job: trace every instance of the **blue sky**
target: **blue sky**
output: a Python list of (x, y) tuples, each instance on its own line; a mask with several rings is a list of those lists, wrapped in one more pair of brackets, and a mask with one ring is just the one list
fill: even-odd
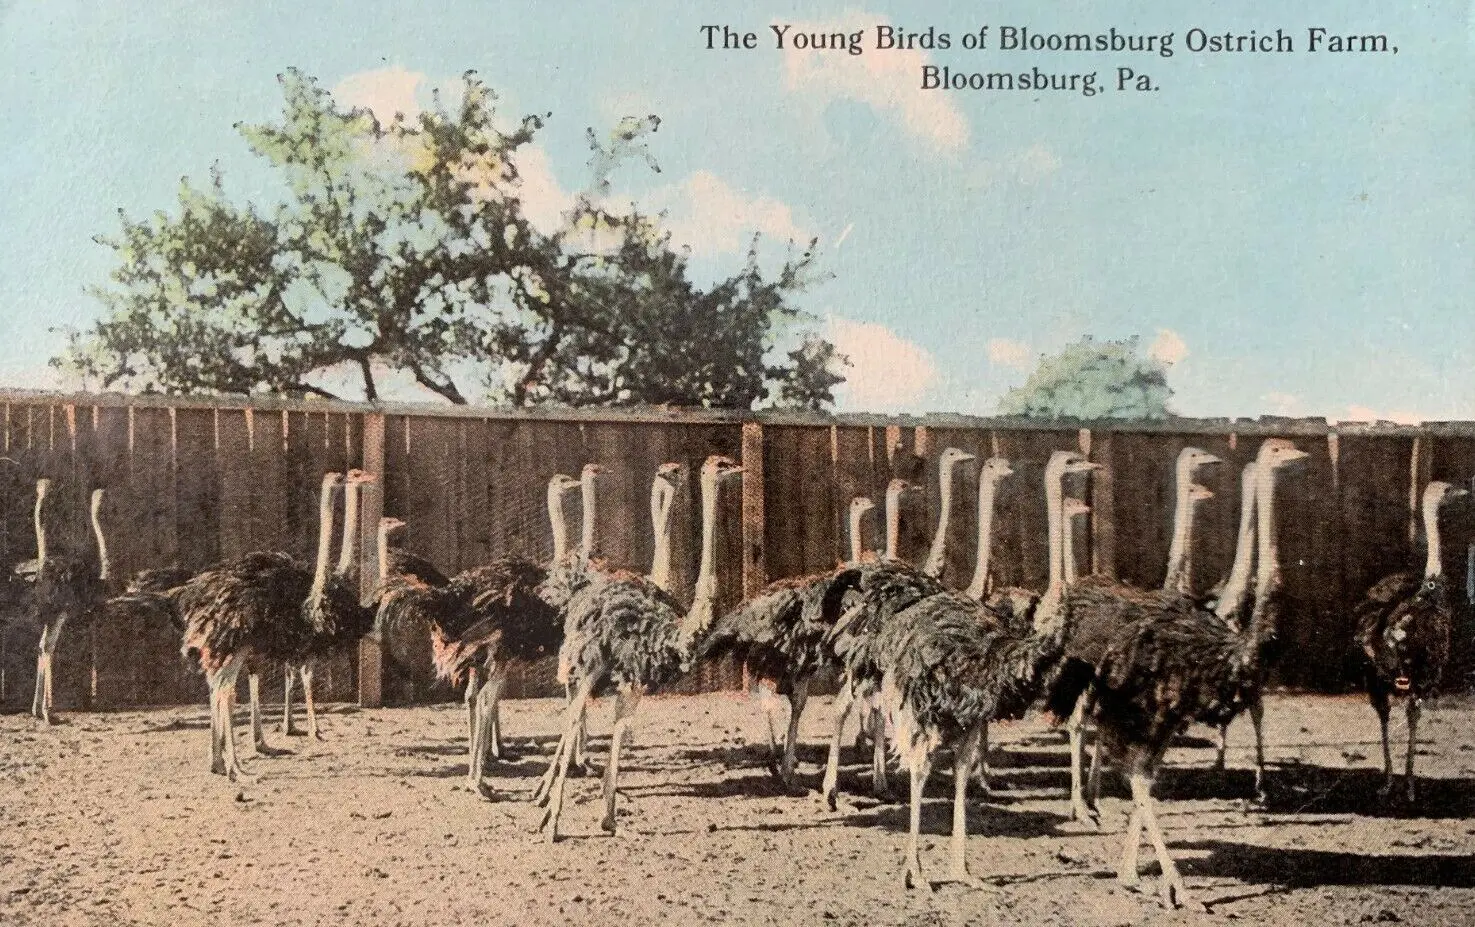
[[(624, 169), (616, 195), (670, 211), (671, 225), (710, 273), (735, 269), (754, 229), (775, 242), (818, 235), (825, 280), (802, 298), (855, 364), (842, 409), (991, 412), (1001, 391), (1022, 381), (1038, 356), (1082, 335), (1137, 336), (1171, 364), (1176, 410), (1191, 415), (1313, 414), (1338, 418), (1475, 418), (1475, 337), (1469, 328), (1475, 127), (1470, 10), (1466, 2), (1305, 4), (1289, 14), (1270, 2), (1175, 4), (784, 4), (646, 3), (157, 3), (137, 5), (0, 0), (0, 320), (0, 385), (57, 386), (44, 362), (62, 343), (53, 326), (84, 325), (100, 311), (83, 287), (105, 281), (110, 255), (90, 237), (116, 227), (114, 212), (171, 209), (180, 176), (202, 179), (217, 161), (234, 196), (269, 197), (272, 185), (231, 124), (272, 119), (281, 111), (275, 73), (297, 65), (348, 101), (387, 109), (428, 105), (430, 89), (475, 68), (512, 111), (553, 114), (523, 167), (530, 201), (552, 214), (586, 178), (585, 127), (609, 128), (621, 115), (655, 113), (664, 121), (651, 146), (663, 172)], [(1118, 65), (1151, 75), (1159, 90), (1097, 94), (920, 91), (921, 66), (930, 63), (964, 71), (1094, 72), (1112, 86)], [(966, 51), (960, 39), (984, 24), (1052, 32), (1174, 33), (1174, 55)], [(953, 49), (843, 53), (774, 49), (771, 22), (828, 32), (888, 25), (950, 33)], [(1215, 33), (1285, 30), (1298, 44), (1295, 54), (1191, 54), (1183, 45), (1193, 26)], [(1309, 25), (1341, 33), (1387, 33), (1398, 54), (1331, 55), (1302, 52)], [(755, 51), (707, 51), (700, 26), (723, 23), (759, 35)]]

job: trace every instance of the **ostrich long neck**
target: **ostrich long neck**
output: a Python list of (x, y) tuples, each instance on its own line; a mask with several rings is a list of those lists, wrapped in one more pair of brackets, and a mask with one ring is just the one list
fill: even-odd
[(34, 528), (37, 545), (37, 557), (38, 571), (45, 566), (47, 558), (47, 544), (43, 513), (45, 490), (38, 490), (36, 502), (34, 508)]
[(1261, 466), (1257, 468), (1257, 554), (1257, 561), (1254, 609), (1249, 622), (1248, 637), (1245, 644), (1258, 660), (1258, 649), (1275, 635), (1279, 609), (1274, 594), (1279, 589), (1281, 578), (1279, 568), (1277, 543), (1274, 528), (1274, 495), (1275, 473), (1273, 468)]
[(1063, 473), (1050, 473), (1046, 479), (1047, 531), (1049, 558), (1049, 578), (1047, 588), (1043, 598), (1053, 598), (1056, 602), (1063, 591), (1065, 580), (1064, 576), (1063, 501)]
[(563, 488), (555, 481), (548, 486), (546, 501), (553, 541), (553, 553), (552, 562), (556, 565), (565, 563), (568, 553), (568, 529), (563, 502)]
[(1061, 543), (1062, 549), (1062, 582), (1067, 585), (1074, 584), (1078, 579), (1078, 566), (1074, 546), (1075, 523), (1074, 517), (1067, 516), (1062, 519), (1061, 529), (1062, 533)]
[(1441, 500), (1437, 497), (1427, 493), (1422, 502), (1422, 513), (1424, 521), (1427, 546), (1426, 562), (1424, 574), (1425, 578), (1438, 578), (1443, 574), (1440, 532), (1438, 522), (1438, 511)]
[(1180, 465), (1177, 469), (1175, 506), (1172, 537), (1163, 591), (1188, 595), (1190, 584), (1189, 548), (1191, 536), (1194, 504), (1191, 498), (1192, 476), (1191, 468)]
[(923, 572), (933, 577), (941, 575), (945, 565), (945, 548), (952, 506), (954, 461), (947, 459), (940, 466), (940, 507), (939, 518), (927, 558), (923, 566)]
[(866, 509), (858, 508), (852, 508), (849, 514), (848, 532), (851, 563), (858, 563), (862, 560), (863, 552), (862, 524)]
[(671, 513), (674, 501), (674, 489), (659, 476), (652, 487), (651, 504), (651, 511), (654, 534), (654, 548), (652, 566), (649, 578), (651, 582), (664, 591), (670, 592), (671, 582)]
[(348, 578), (356, 572), (360, 560), (359, 503), (359, 484), (353, 480), (348, 480), (344, 487), (344, 511), (345, 517), (340, 544), (340, 555), (334, 573), (338, 578)]
[(388, 525), (381, 523), (377, 530), (376, 537), (376, 549), (378, 569), (377, 575), (380, 588), (386, 585), (389, 579), (389, 540), (391, 529)]
[(315, 562), (313, 582), (309, 598), (316, 599), (322, 596), (326, 587), (332, 540), (333, 519), (332, 486), (325, 483), (322, 489), (320, 503), (320, 522), (318, 543)]
[(898, 560), (900, 517), (900, 501), (902, 490), (897, 488), (889, 488), (886, 497), (886, 522), (884, 559), (891, 561)]
[(967, 595), (980, 601), (989, 589), (989, 566), (991, 554), (991, 540), (997, 485), (993, 479), (980, 479), (978, 509), (978, 525), (975, 569), (972, 580), (966, 591)]
[(709, 627), (714, 617), (717, 588), (716, 565), (716, 529), (718, 476), (704, 473), (701, 483), (701, 550), (698, 574), (695, 584), (693, 598), (682, 628), (687, 652), (691, 653), (691, 646)]
[(90, 519), (97, 546), (99, 561), (99, 580), (106, 583), (110, 578), (110, 564), (105, 536), (101, 522), (100, 513), (104, 498), (102, 490), (96, 490), (92, 497)]
[(1255, 557), (1256, 535), (1256, 500), (1258, 480), (1256, 464), (1252, 463), (1245, 467), (1242, 477), (1240, 522), (1237, 537), (1234, 561), (1215, 609), (1216, 614), (1221, 618), (1227, 619), (1240, 611), (1248, 599)]
[(579, 555), (580, 562), (587, 565), (593, 553), (594, 543), (596, 506), (594, 478), (587, 473), (581, 481), (582, 508), (581, 541)]

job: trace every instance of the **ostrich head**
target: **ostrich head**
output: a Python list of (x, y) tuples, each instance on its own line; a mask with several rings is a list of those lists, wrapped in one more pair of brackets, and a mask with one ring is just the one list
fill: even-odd
[(1211, 498), (1215, 495), (1212, 491), (1200, 484), (1192, 484), (1189, 489), (1189, 494), (1188, 498), (1193, 502), (1200, 502)]
[(1062, 514), (1067, 520), (1090, 513), (1090, 506), (1083, 500), (1072, 497), (1067, 497), (1063, 503)]
[(939, 457), (939, 465), (945, 471), (950, 469), (957, 464), (975, 459), (975, 455), (955, 447), (947, 447)]
[(1257, 461), (1262, 471), (1277, 469), (1307, 458), (1309, 454), (1296, 448), (1290, 440), (1278, 438), (1270, 438), (1263, 441), (1257, 456)]
[(686, 472), (686, 466), (679, 462), (668, 462), (660, 465), (656, 472), (658, 477), (669, 484), (674, 488), (684, 480)]
[(1199, 448), (1189, 446), (1182, 449), (1177, 458), (1177, 473), (1191, 475), (1198, 469), (1203, 466), (1222, 462), (1221, 458)]
[(387, 537), (392, 536), (406, 526), (406, 522), (400, 518), (389, 516), (380, 517), (379, 524), (379, 529), (380, 533)]
[(359, 485), (372, 483), (376, 482), (376, 478), (372, 473), (356, 468), (347, 471), (343, 479), (345, 485), (350, 484)]
[(1462, 488), (1455, 487), (1447, 482), (1439, 481), (1432, 481), (1426, 485), (1423, 493), (1422, 500), (1425, 507), (1437, 508), (1448, 502), (1469, 495), (1468, 491)]
[(874, 503), (869, 497), (861, 496), (857, 496), (852, 499), (849, 506), (849, 515), (851, 519), (857, 519), (862, 517), (875, 507)]
[(49, 493), (51, 486), (51, 479), (43, 477), (37, 480), (36, 487), (37, 504), (39, 506)]
[(1002, 457), (995, 456), (985, 460), (980, 469), (980, 480), (992, 483), (996, 485), (1006, 477), (1015, 473), (1008, 460)]
[(744, 468), (731, 458), (723, 455), (711, 455), (705, 460), (701, 470), (702, 479), (723, 479), (743, 473)]

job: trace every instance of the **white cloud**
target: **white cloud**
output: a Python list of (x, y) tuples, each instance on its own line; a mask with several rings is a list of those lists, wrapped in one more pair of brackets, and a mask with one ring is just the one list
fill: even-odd
[(7, 387), (32, 390), (74, 392), (89, 388), (83, 379), (68, 371), (58, 370), (46, 362), (23, 366), (5, 369), (0, 367), (0, 383)]
[(804, 240), (811, 236), (796, 222), (789, 206), (778, 199), (762, 195), (749, 197), (709, 171), (696, 171), (679, 185), (663, 187), (652, 193), (651, 202), (656, 208), (668, 211), (667, 226), (678, 244), (689, 245), (694, 253), (711, 255), (746, 251), (754, 231), (777, 241)]
[(572, 193), (563, 189), (556, 178), (547, 151), (537, 144), (528, 144), (519, 149), (515, 160), (519, 177), (521, 196), (524, 212), (536, 228), (550, 234), (561, 222), (562, 214), (572, 207), (574, 198)]
[(1165, 365), (1173, 365), (1181, 362), (1189, 355), (1188, 345), (1178, 333), (1170, 329), (1159, 329), (1155, 338), (1149, 347), (1149, 356)]
[(826, 336), (851, 363), (845, 372), (847, 380), (837, 391), (837, 404), (843, 409), (851, 411), (894, 412), (917, 411), (926, 392), (938, 381), (938, 371), (934, 359), (925, 348), (902, 337), (884, 325), (857, 321), (832, 315), (827, 318)]
[(1267, 405), (1269, 414), (1281, 416), (1298, 416), (1304, 414), (1304, 405), (1300, 397), (1289, 393), (1272, 391), (1263, 395), (1262, 399)]
[(991, 364), (1023, 370), (1029, 368), (1033, 359), (1033, 353), (1028, 345), (1020, 341), (1004, 338), (992, 338), (987, 345), (987, 354)]
[(398, 113), (412, 120), (421, 110), (417, 97), (419, 88), (428, 80), (423, 72), (413, 72), (399, 66), (366, 71), (348, 75), (332, 88), (331, 93), (335, 100), (345, 106), (369, 108), (382, 124), (388, 125)]
[(1340, 419), (1332, 419), (1336, 421), (1371, 422), (1384, 421), (1401, 424), (1419, 424), (1424, 421), (1424, 416), (1408, 410), (1382, 411), (1363, 405), (1354, 404), (1347, 407), (1346, 416)]
[(1026, 184), (1031, 184), (1056, 172), (1062, 164), (1061, 158), (1042, 143), (1036, 143), (1018, 155), (1014, 160), (1014, 170), (1017, 177)]
[[(795, 22), (787, 32), (784, 50), (786, 90), (811, 96), (823, 104), (833, 99), (854, 100), (868, 104), (882, 114), (898, 121), (910, 135), (949, 154), (961, 150), (968, 143), (969, 127), (963, 115), (946, 92), (920, 90), (922, 66), (930, 60), (925, 50), (876, 50), (873, 46), (859, 56), (836, 51), (793, 50), (793, 37), (800, 33), (866, 32), (865, 40), (873, 44), (877, 25), (890, 25), (886, 16), (858, 12), (825, 22)], [(771, 30), (765, 40), (775, 40)], [(774, 21), (781, 28), (789, 23)]]

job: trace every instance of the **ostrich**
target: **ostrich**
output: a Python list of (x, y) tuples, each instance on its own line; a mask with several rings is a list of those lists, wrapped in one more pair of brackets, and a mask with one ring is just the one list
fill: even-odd
[[(1228, 576), (1202, 601), (1233, 630), (1241, 630), (1251, 611), (1251, 578), (1254, 569), (1256, 470), (1252, 460), (1243, 470), (1241, 478), (1241, 507), (1234, 559)], [(1254, 729), (1256, 758), (1255, 792), (1257, 797), (1263, 796), (1264, 759), (1263, 734), (1263, 703), (1259, 693), (1254, 693), (1247, 707)], [(1223, 771), (1226, 765), (1228, 721), (1219, 726), (1215, 768)]]
[(1414, 765), (1417, 726), (1423, 700), (1437, 691), (1449, 653), (1451, 630), (1454, 620), (1447, 580), (1443, 571), (1438, 515), (1441, 505), (1468, 492), (1441, 481), (1432, 481), (1424, 488), (1421, 507), (1427, 550), (1422, 578), (1411, 571), (1392, 574), (1373, 585), (1355, 611), (1358, 619), (1357, 641), (1365, 655), (1367, 687), (1371, 704), (1379, 718), (1385, 777), (1382, 795), (1391, 795), (1395, 784), (1389, 737), (1389, 718), (1392, 698), (1405, 697), (1408, 739), (1405, 769), (1406, 799), (1411, 803), (1417, 798)]
[(1156, 819), (1151, 789), (1169, 743), (1193, 721), (1221, 722), (1243, 709), (1262, 683), (1283, 603), (1274, 528), (1274, 486), (1279, 469), (1308, 456), (1286, 440), (1272, 438), (1262, 444), (1256, 461), (1257, 554), (1254, 609), (1244, 630), (1234, 631), (1220, 617), (1183, 598), (1133, 601), (1109, 642), (1094, 679), (1078, 686), (1077, 697), (1090, 686), (1094, 691), (1095, 719), (1105, 752), (1125, 771), (1131, 787), (1133, 810), (1117, 876), (1123, 886), (1139, 886), (1137, 854), (1145, 827), (1162, 870), (1161, 896), (1168, 907), (1189, 901), (1185, 884), (1169, 853)]
[[(376, 624), (382, 632), (401, 625), (429, 627), (437, 676), (456, 684), (463, 673), (468, 677), (466, 689), (467, 737), (473, 753), (477, 753), (477, 696), (480, 690), (480, 671), (487, 661), (487, 646), (476, 626), (479, 621), (465, 573), (455, 585), (426, 560), (390, 543), (393, 536), (406, 523), (396, 518), (382, 518), (378, 535), (380, 587), (376, 595)], [(567, 544), (568, 527), (564, 513), (564, 498), (581, 483), (568, 475), (557, 474), (548, 481), (547, 504), (554, 542), (554, 556), (550, 569), (566, 569), (568, 561)], [(473, 767), (468, 774), (473, 786), (479, 781), (479, 768)], [(550, 586), (545, 575), (544, 586)]]
[(236, 679), (243, 665), (261, 660), (288, 661), (302, 653), (314, 631), (310, 621), (305, 620), (309, 596), (319, 596), (327, 586), (333, 523), (333, 493), (343, 485), (343, 474), (329, 473), (323, 477), (320, 494), (319, 533), (315, 563), (311, 572), (285, 553), (255, 552), (216, 565), (169, 591), (185, 628), (181, 650), (187, 659), (197, 660), (210, 686), (211, 720), (211, 773), (227, 775), (231, 780), (250, 778), (240, 764), (235, 749), (232, 712)]
[[(876, 647), (882, 668), (881, 701), (894, 726), (896, 754), (910, 773), (910, 826), (906, 854), (905, 884), (910, 888), (931, 888), (922, 873), (918, 848), (922, 797), (936, 750), (952, 748), (954, 761), (954, 804), (950, 879), (970, 882), (966, 860), (966, 790), (981, 740), (982, 726), (990, 719), (1020, 712), (1033, 699), (1042, 674), (1061, 652), (1069, 617), (1061, 604), (1066, 581), (1064, 533), (1069, 526), (1062, 503), (1064, 473), (1096, 466), (1069, 452), (1057, 452), (1046, 471), (1047, 527), (1050, 557), (1049, 584), (1032, 611), (1032, 627), (1023, 633), (1005, 623), (974, 598), (954, 591), (928, 597), (896, 614), (880, 631)], [(1071, 515), (1085, 511), (1083, 503), (1071, 506)]]
[[(746, 670), (758, 680), (756, 685), (767, 722), (771, 772), (792, 789), (799, 719), (804, 709), (812, 676), (827, 663), (826, 637), (839, 615), (838, 610), (845, 588), (837, 582), (847, 568), (865, 561), (861, 535), (864, 516), (875, 506), (868, 497), (854, 497), (848, 511), (850, 558), (838, 568), (827, 572), (777, 580), (733, 610), (717, 619), (703, 643), (700, 661), (732, 654), (740, 657)], [(785, 695), (791, 705), (782, 753), (777, 746), (773, 723), (777, 695)]]
[[(830, 810), (836, 809), (839, 755), (844, 725), (853, 706), (873, 706), (881, 674), (872, 648), (877, 634), (891, 616), (926, 597), (948, 591), (938, 580), (896, 558), (902, 495), (920, 488), (904, 480), (892, 479), (886, 495), (886, 551), (881, 560), (844, 569), (834, 580), (844, 611), (825, 636), (823, 646), (826, 658), (843, 668), (821, 791)], [(890, 799), (886, 770), (884, 717), (873, 709), (868, 717), (862, 717), (861, 729), (868, 732), (872, 743), (872, 792), (881, 799)]]
[[(1069, 585), (1067, 593), (1071, 613), (1075, 618), (1068, 636), (1061, 663), (1051, 671), (1053, 678), (1047, 685), (1046, 710), (1056, 718), (1066, 718), (1071, 762), (1071, 819), (1078, 821), (1098, 821), (1097, 815), (1084, 799), (1083, 752), (1085, 701), (1082, 697), (1101, 659), (1108, 641), (1133, 607), (1171, 604), (1183, 597), (1175, 591), (1143, 590), (1094, 574)], [(1175, 466), (1175, 507), (1166, 582), (1176, 583), (1187, 574), (1186, 561), (1190, 547), (1193, 509), (1204, 490), (1195, 493), (1192, 476), (1199, 467), (1220, 461), (1216, 456), (1190, 446), (1179, 453)]]
[(346, 474), (343, 482), (344, 504), (344, 522), (339, 560), (333, 572), (320, 584), (316, 583), (303, 605), (302, 617), (310, 629), (300, 649), (288, 652), (286, 695), (284, 702), (284, 732), (291, 731), (290, 667), (295, 666), (302, 681), (307, 722), (307, 737), (322, 740), (317, 722), (313, 692), (314, 663), (346, 646), (356, 643), (373, 628), (375, 611), (361, 604), (359, 575), (362, 547), (362, 527), (360, 523), (360, 487), (375, 480), (375, 476), (354, 468)]
[[(596, 478), (604, 469), (596, 464), (586, 464), (578, 484), (583, 497), (581, 544), (571, 563), (562, 553), (563, 542), (556, 538), (554, 560), (545, 568), (520, 559), (503, 558), (525, 571), (525, 579), (502, 585), (508, 591), (494, 601), (487, 601), (484, 590), (471, 604), (481, 620), (461, 636), (462, 641), (472, 638), (484, 639), (488, 679), (476, 696), (471, 775), (473, 789), (489, 799), (496, 796), (481, 783), (481, 771), (496, 739), (496, 714), (509, 660), (532, 660), (558, 648), (560, 656), (560, 676), (565, 672), (562, 647), (565, 634), (565, 614), (578, 590), (597, 579), (601, 571), (593, 559)], [(666, 465), (659, 468), (655, 482), (667, 488), (653, 488), (665, 505), (661, 519), (667, 522), (680, 465)], [(559, 496), (555, 521), (562, 523), (561, 494), (549, 483), (550, 520), (555, 520), (555, 494)], [(669, 539), (657, 538), (655, 561), (669, 560), (669, 552), (662, 553), (662, 544), (669, 545)], [(583, 732), (581, 728), (573, 749), (582, 764)]]
[(570, 652), (567, 665), (576, 691), (565, 713), (565, 728), (551, 765), (535, 798), (547, 797), (547, 808), (538, 828), (556, 842), (567, 774), (575, 740), (590, 699), (601, 686), (615, 688), (616, 698), (609, 758), (604, 770), (603, 793), (605, 813), (600, 825), (608, 834), (616, 831), (615, 802), (622, 739), (643, 694), (686, 673), (713, 620), (717, 585), (716, 560), (717, 507), (720, 484), (744, 469), (726, 456), (708, 456), (700, 472), (701, 524), (702, 538), (700, 564), (691, 605), (683, 619), (673, 598), (643, 576), (618, 572), (602, 575), (574, 594), (566, 613), (564, 649)]
[(67, 619), (83, 620), (103, 602), (110, 576), (110, 564), (100, 517), (105, 491), (97, 488), (92, 492), (89, 515), (96, 546), (96, 554), (73, 555), (48, 549), (44, 512), (51, 485), (49, 478), (37, 480), (34, 524), (37, 546), (37, 561), (20, 568), (31, 584), (27, 609), (41, 628), (32, 710), (32, 714), (47, 724), (52, 722), (54, 654)]

